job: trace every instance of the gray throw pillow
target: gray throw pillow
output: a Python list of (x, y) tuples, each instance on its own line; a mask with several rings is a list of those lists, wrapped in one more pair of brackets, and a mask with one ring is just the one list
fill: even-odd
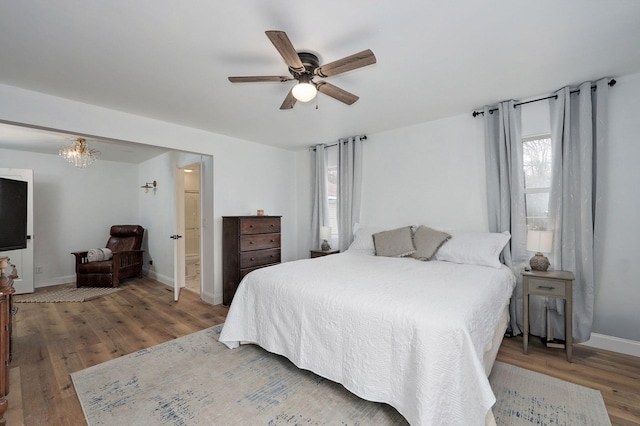
[(416, 249), (412, 256), (417, 259), (424, 260), (430, 260), (441, 246), (452, 237), (450, 234), (436, 230), (426, 226), (422, 225), (415, 232), (413, 236), (413, 240), (415, 248)]
[(373, 235), (374, 244), (376, 252), (376, 256), (397, 257), (409, 256), (415, 252), (415, 248), (413, 242), (411, 229), (409, 226), (388, 231), (379, 232)]

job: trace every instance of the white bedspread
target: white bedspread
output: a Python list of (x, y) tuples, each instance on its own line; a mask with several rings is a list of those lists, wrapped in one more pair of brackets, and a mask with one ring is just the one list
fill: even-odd
[(483, 351), (490, 341), (515, 284), (515, 277), (507, 267), (501, 269), (437, 261), (423, 262), (408, 258), (387, 258), (347, 252), (340, 254), (286, 263), (254, 271), (246, 276), (237, 290), (219, 340), (232, 349), (245, 341), (254, 342), (271, 352), (283, 355), (298, 366), (340, 383), (363, 399), (392, 404), (412, 425), (484, 425), (486, 412), (496, 402), (483, 367)]

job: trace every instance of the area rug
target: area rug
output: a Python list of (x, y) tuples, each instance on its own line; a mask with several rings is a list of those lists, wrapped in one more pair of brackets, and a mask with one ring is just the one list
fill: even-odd
[(498, 425), (508, 425), (571, 426), (575, 425), (588, 426), (604, 426), (611, 425), (602, 396), (600, 391), (581, 386), (548, 376), (533, 372), (507, 364), (496, 362), (490, 377), (490, 382), (497, 400), (493, 408), (494, 416)]
[[(357, 397), (338, 384), (296, 367), (284, 357), (269, 353), (254, 345), (245, 345), (231, 351), (217, 341), (222, 326), (217, 326), (70, 374), (89, 425), (284, 425), (407, 425), (405, 419), (389, 405), (370, 402)], [(492, 383), (503, 395), (523, 395), (520, 399), (512, 396), (496, 406), (500, 419), (497, 425), (536, 424), (542, 425), (551, 423), (516, 423), (527, 418), (551, 418), (559, 422), (553, 425), (602, 424), (583, 417), (575, 417), (573, 413), (590, 413), (598, 408), (598, 398), (604, 411), (601, 394), (575, 398), (574, 391), (546, 397), (548, 377), (525, 370), (518, 376), (506, 364), (496, 363)], [(527, 400), (532, 403), (531, 415), (525, 416)], [(538, 383), (537, 387), (524, 383), (525, 390), (520, 390), (523, 381)], [(524, 392), (543, 392), (538, 395)], [(502, 383), (506, 379), (515, 383)], [(604, 418), (609, 421), (605, 409)]]
[(56, 290), (48, 291), (42, 291), (31, 294), (14, 296), (13, 301), (17, 303), (48, 303), (77, 302), (82, 302), (91, 300), (122, 290), (119, 288), (83, 287), (77, 288), (73, 287), (67, 287)]

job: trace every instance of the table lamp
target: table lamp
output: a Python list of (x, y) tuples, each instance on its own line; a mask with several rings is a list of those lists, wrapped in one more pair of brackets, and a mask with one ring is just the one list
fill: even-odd
[(528, 231), (526, 247), (527, 251), (531, 251), (536, 253), (530, 260), (529, 264), (532, 270), (539, 271), (546, 271), (550, 265), (548, 258), (541, 253), (550, 253), (552, 249), (553, 232), (549, 231), (530, 230)]
[(330, 227), (322, 226), (321, 228), (320, 226), (319, 239), (323, 241), (321, 247), (322, 251), (329, 251), (331, 248), (328, 242), (329, 239), (330, 241), (331, 235), (331, 229)]

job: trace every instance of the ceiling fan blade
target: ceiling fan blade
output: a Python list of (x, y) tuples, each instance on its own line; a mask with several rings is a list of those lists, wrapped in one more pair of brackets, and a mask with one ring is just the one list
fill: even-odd
[(317, 89), (318, 91), (346, 104), (350, 105), (356, 102), (359, 98), (359, 97), (338, 87), (326, 82), (322, 81), (316, 84)]
[(293, 88), (292, 88), (283, 102), (280, 108), (282, 110), (288, 109), (292, 109), (297, 101), (292, 92)]
[(293, 79), (291, 77), (281, 76), (236, 76), (234, 77), (228, 77), (229, 81), (233, 83), (256, 82), (269, 82), (273, 81), (280, 82), (285, 82)]
[(300, 73), (305, 71), (305, 68), (300, 59), (294, 47), (285, 32), (272, 30), (270, 31), (266, 31), (266, 34), (281, 55), (288, 66), (295, 71)]
[(376, 57), (370, 49), (368, 49), (319, 67), (313, 73), (321, 77), (326, 77), (335, 75), (359, 68), (376, 63)]

